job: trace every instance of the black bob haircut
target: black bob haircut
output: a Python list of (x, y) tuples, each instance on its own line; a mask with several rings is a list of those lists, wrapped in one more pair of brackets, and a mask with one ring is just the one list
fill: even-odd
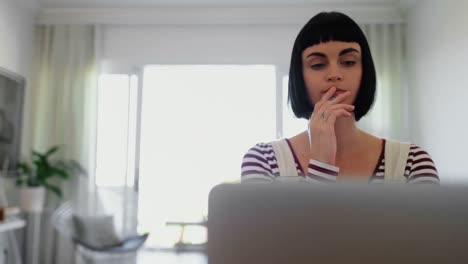
[(375, 98), (376, 84), (376, 73), (375, 68), (368, 43), (363, 32), (354, 20), (346, 15), (338, 12), (321, 12), (310, 19), (299, 33), (294, 43), (291, 59), (289, 75), (288, 92), (288, 101), (296, 117), (300, 118), (309, 119), (314, 109), (314, 105), (308, 95), (303, 75), (302, 52), (307, 48), (314, 45), (331, 41), (354, 42), (358, 43), (361, 47), (362, 59), (362, 76), (360, 86), (354, 102), (355, 108), (354, 112), (356, 121), (359, 121), (371, 108)]

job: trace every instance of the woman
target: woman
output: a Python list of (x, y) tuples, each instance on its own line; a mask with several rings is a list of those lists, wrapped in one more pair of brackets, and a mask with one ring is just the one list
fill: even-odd
[(291, 138), (271, 143), (260, 143), (251, 148), (244, 157), (242, 165), (242, 181), (251, 180), (274, 180), (281, 176), (290, 176), (295, 173), (308, 181), (319, 182), (332, 182), (342, 180), (363, 180), (371, 182), (379, 182), (393, 180), (410, 183), (422, 183), (439, 184), (439, 178), (434, 163), (428, 153), (416, 145), (390, 141), (371, 135), (357, 128), (356, 124), (370, 109), (374, 101), (376, 85), (376, 71), (367, 41), (362, 31), (356, 23), (346, 15), (335, 12), (322, 12), (311, 19), (301, 30), (294, 43), (290, 66), (288, 100), (295, 115), (309, 120), (307, 130)]

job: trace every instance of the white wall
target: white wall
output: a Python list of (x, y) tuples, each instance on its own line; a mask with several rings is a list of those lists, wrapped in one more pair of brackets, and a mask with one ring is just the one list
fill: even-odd
[(33, 7), (28, 5), (22, 0), (0, 0), (0, 41), (1, 45), (0, 54), (0, 67), (5, 68), (26, 78), (25, 101), (23, 112), (23, 131), (21, 151), (22, 155), (29, 154), (30, 150), (30, 146), (27, 134), (29, 130), (30, 118), (29, 112), (30, 98), (29, 96), (31, 87), (29, 85), (33, 52), (34, 30), (34, 26), (36, 18), (36, 11)]
[(23, 76), (28, 76), (30, 69), (29, 69), (32, 59), (32, 53), (33, 31), (34, 19), (33, 12), (27, 8), (17, 5), (16, 0), (0, 0), (0, 41), (1, 45), (0, 54), (0, 66)]
[[(257, 26), (239, 25), (226, 26), (206, 25), (196, 26), (109, 26), (103, 29), (103, 52), (102, 56), (104, 60), (112, 59), (112, 65), (131, 65), (135, 66), (149, 64), (175, 64), (179, 63), (188, 64), (248, 64), (253, 63), (282, 65), (283, 69), (288, 69), (290, 54), (295, 36), (301, 28), (295, 26), (261, 25)], [(119, 70), (115, 68), (111, 71)]]
[(411, 100), (410, 118), (414, 121), (412, 125), (412, 139), (430, 152), (436, 164), (443, 182), (468, 180), (468, 163), (466, 159), (468, 146), (468, 120), (467, 114), (468, 86), (468, 17), (465, 13), (468, 9), (468, 1), (451, 0), (447, 1), (431, 0), (421, 1), (421, 2), (408, 13), (407, 42)]
[[(25, 4), (26, 1), (20, 0), (0, 0), (0, 67), (4, 68), (11, 72), (18, 74), (26, 78), (25, 99), (23, 114), (23, 128), (21, 148), (22, 156), (30, 153), (30, 147), (28, 141), (27, 132), (29, 129), (30, 120), (29, 109), (29, 96), (31, 87), (27, 85), (30, 81), (31, 66), (33, 53), (33, 47), (35, 16), (35, 9)], [(15, 204), (17, 198), (16, 193), (13, 187), (13, 181), (5, 182), (7, 184), (6, 191), (10, 203)]]
[(152, 63), (193, 63), (204, 64), (208, 63), (245, 64), (257, 63), (278, 65), (283, 72), (289, 68), (290, 54), (294, 39), (303, 25), (312, 15), (325, 10), (338, 10), (346, 13), (361, 23), (398, 23), (402, 20), (397, 6), (388, 4), (362, 5), (351, 8), (345, 5), (317, 5), (313, 7), (260, 8), (164, 8), (143, 10), (127, 9), (96, 9), (92, 10), (76, 9), (65, 10), (44, 9), (39, 18), (39, 23), (95, 23), (104, 25), (102, 33), (102, 59), (113, 59), (106, 66), (113, 65), (112, 71), (116, 70), (114, 65), (137, 66)]
[[(29, 83), (30, 77), (30, 67), (32, 62), (34, 30), (34, 9), (26, 6), (24, 0), (0, 0), (0, 67), (4, 68), (11, 72), (18, 74), (26, 78), (26, 82)], [(28, 95), (32, 87), (26, 86), (25, 93), (26, 96), (23, 123), (23, 134), (22, 153), (29, 152), (29, 147), (26, 142), (25, 132), (29, 130), (29, 116), (28, 112), (29, 99)], [(4, 186), (0, 186), (5, 189), (9, 204), (17, 204), (17, 198), (16, 191), (13, 187), (14, 183), (13, 179), (8, 181), (3, 181)], [(9, 264), (15, 261), (19, 261), (12, 252), (12, 248), (9, 249)], [(20, 241), (19, 247), (21, 251), (22, 245)], [(0, 201), (2, 204), (6, 201)]]

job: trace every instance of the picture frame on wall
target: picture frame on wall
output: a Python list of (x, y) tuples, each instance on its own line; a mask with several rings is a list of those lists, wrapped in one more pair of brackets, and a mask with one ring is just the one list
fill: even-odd
[(22, 127), (24, 96), (24, 91), (26, 82), (25, 78), (4, 68), (0, 68), (0, 167), (1, 171), (8, 171), (9, 174), (16, 172), (18, 163), (20, 162), (20, 156)]

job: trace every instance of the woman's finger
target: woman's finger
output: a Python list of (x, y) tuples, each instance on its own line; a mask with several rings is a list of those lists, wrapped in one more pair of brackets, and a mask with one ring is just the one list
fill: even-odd
[(336, 87), (334, 86), (332, 86), (325, 94), (321, 99), (321, 101), (325, 101), (325, 102), (330, 100), (336, 91)]
[(318, 116), (322, 119), (323, 119), (322, 116), (326, 113), (330, 112), (334, 110), (340, 109), (344, 109), (347, 111), (353, 111), (355, 107), (353, 105), (345, 104), (332, 104), (332, 105), (324, 103), (325, 104), (321, 105), (319, 106), (321, 107), (314, 109), (314, 112), (311, 118), (314, 118), (311, 120), (317, 119), (317, 115)]
[(329, 101), (333, 103), (340, 103), (344, 101), (351, 93), (350, 91), (346, 91), (342, 93), (341, 93), (335, 97), (332, 96)]
[(352, 111), (356, 108), (355, 107), (354, 105), (344, 104), (335, 104), (330, 106), (330, 110), (344, 109), (348, 111)]
[(337, 118), (342, 117), (351, 117), (352, 115), (350, 112), (343, 109), (339, 109), (331, 111), (326, 119), (327, 123), (329, 122), (334, 125)]
[[(341, 93), (337, 96), (333, 98), (333, 95), (337, 88), (333, 87), (329, 89), (329, 90), (322, 98), (322, 100), (318, 102), (317, 103), (314, 107), (314, 112), (321, 113), (331, 105), (338, 104), (344, 101), (351, 93), (352, 92), (347, 91), (343, 93)], [(324, 99), (329, 98), (328, 101)]]

